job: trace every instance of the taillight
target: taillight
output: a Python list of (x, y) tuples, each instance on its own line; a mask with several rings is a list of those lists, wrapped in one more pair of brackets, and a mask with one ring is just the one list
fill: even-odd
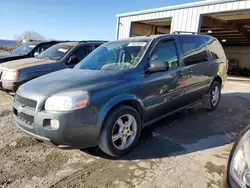
[(226, 72), (228, 72), (229, 62), (230, 61), (226, 60)]

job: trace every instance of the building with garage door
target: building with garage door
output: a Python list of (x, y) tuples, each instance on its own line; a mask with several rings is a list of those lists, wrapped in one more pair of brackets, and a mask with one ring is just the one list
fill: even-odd
[(177, 31), (199, 32), (206, 33), (215, 37), (221, 42), (223, 46), (230, 64), (230, 68), (231, 74), (240, 75), (250, 75), (250, 0), (242, 0), (238, 1), (232, 0), (212, 0), (204, 1), (193, 3), (159, 8), (122, 14), (117, 15), (117, 39), (125, 38), (144, 35), (163, 34), (168, 34)]

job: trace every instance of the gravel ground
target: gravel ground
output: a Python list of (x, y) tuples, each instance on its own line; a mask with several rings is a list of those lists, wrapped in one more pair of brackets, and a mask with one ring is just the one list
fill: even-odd
[(220, 187), (221, 185), (223, 174), (226, 168), (227, 160), (233, 142), (238, 134), (246, 125), (250, 123), (250, 101), (248, 100), (250, 93), (250, 86), (229, 81), (224, 89), (220, 105), (216, 111), (212, 112), (204, 111), (200, 103), (193, 108), (180, 112), (161, 121), (155, 124), (143, 131), (141, 143), (128, 155), (118, 160), (112, 159), (102, 153), (98, 148), (94, 148), (83, 151), (79, 150), (62, 150), (49, 146), (37, 141), (21, 132), (15, 125), (11, 116), (11, 110), (12, 96), (0, 91), (0, 154), (1, 158), (0, 163), (0, 187), (82, 187), (87, 188), (126, 187), (156, 188), (185, 187)]

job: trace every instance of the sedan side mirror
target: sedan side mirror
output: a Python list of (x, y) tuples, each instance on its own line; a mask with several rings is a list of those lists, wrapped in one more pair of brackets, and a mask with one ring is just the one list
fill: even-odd
[(150, 61), (150, 66), (147, 70), (147, 72), (151, 73), (152, 72), (160, 72), (167, 71), (169, 68), (169, 63), (164, 61)]
[(69, 64), (77, 64), (79, 62), (77, 57), (74, 55), (70, 56), (70, 57), (67, 62)]

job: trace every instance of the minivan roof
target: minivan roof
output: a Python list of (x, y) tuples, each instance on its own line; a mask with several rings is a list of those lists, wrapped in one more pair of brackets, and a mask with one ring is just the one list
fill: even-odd
[(152, 35), (142, 36), (138, 36), (130, 38), (118, 39), (121, 40), (136, 40), (151, 39), (160, 38), (166, 36), (177, 36), (181, 35), (190, 36), (203, 36), (213, 38), (215, 38), (209, 35), (196, 33), (195, 34), (189, 33), (181, 34), (181, 33), (179, 34), (164, 34)]

